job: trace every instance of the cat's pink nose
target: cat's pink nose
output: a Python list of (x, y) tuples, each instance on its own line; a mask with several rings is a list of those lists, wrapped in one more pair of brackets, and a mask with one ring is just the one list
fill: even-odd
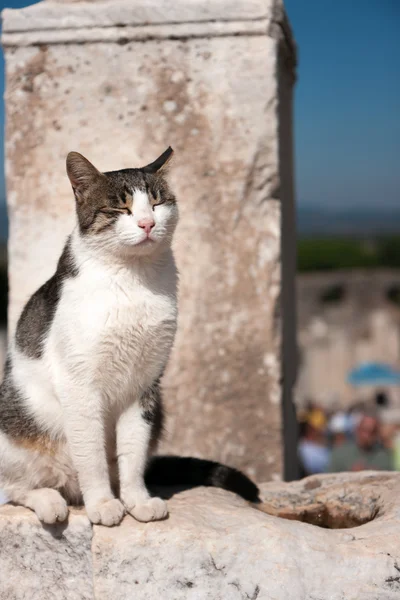
[(148, 236), (149, 235), (152, 228), (154, 227), (155, 223), (153, 219), (151, 218), (145, 218), (138, 220), (138, 226), (144, 230)]

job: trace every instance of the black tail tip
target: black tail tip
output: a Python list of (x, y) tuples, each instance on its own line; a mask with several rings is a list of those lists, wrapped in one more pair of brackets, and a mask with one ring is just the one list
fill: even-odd
[(212, 483), (213, 486), (220, 487), (237, 494), (249, 502), (257, 504), (261, 502), (259, 489), (253, 481), (242, 472), (232, 467), (228, 467), (224, 465), (217, 465), (214, 470), (211, 477)]
[(145, 477), (146, 485), (150, 485), (185, 486), (189, 488), (200, 486), (209, 486), (218, 487), (237, 494), (247, 501), (256, 504), (261, 503), (259, 489), (255, 483), (241, 471), (214, 461), (191, 457), (169, 456), (155, 456), (151, 460), (147, 468)]

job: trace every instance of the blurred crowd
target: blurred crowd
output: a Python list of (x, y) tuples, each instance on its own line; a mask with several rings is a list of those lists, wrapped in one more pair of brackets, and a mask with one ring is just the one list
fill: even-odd
[(303, 476), (317, 473), (368, 470), (393, 470), (400, 471), (400, 416), (399, 411), (388, 408), (387, 399), (383, 393), (378, 393), (372, 403), (366, 404), (358, 403), (348, 410), (327, 411), (311, 402), (299, 415), (300, 433), (298, 452)]

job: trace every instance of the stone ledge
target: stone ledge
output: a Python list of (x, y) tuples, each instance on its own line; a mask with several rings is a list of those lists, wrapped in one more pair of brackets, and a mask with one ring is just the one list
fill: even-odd
[(103, 2), (88, 3), (84, 2), (72, 3), (61, 3), (43, 2), (21, 9), (4, 9), (3, 14), (3, 29), (5, 33), (50, 29), (55, 30), (66, 29), (78, 29), (88, 27), (114, 27), (135, 26), (147, 24), (171, 24), (222, 21), (248, 21), (269, 18), (277, 0), (215, 0), (211, 2), (207, 0), (176, 0), (162, 3), (158, 0), (136, 0), (132, 2), (128, 0), (110, 0)]
[(135, 40), (144, 41), (155, 39), (178, 39), (248, 35), (267, 35), (280, 41), (294, 66), (296, 62), (296, 50), (290, 26), (281, 0), (221, 0), (210, 2), (206, 0), (179, 0), (161, 5), (159, 0), (146, 0), (131, 2), (127, 0), (115, 0), (102, 2), (43, 2), (20, 9), (6, 9), (2, 11), (3, 28), (2, 41), (3, 46), (27, 46), (49, 44), (89, 43), (110, 42), (124, 43)]
[(117, 528), (91, 527), (82, 511), (72, 512), (67, 526), (43, 529), (33, 514), (25, 509), (6, 506), (0, 509), (0, 600), (88, 599), (121, 600), (161, 598), (165, 600), (194, 599), (236, 600), (250, 598), (256, 600), (343, 600), (396, 600), (400, 591), (400, 474), (382, 473), (361, 473), (312, 477), (293, 484), (271, 483), (261, 485), (264, 499), (262, 510), (293, 510), (288, 516), (294, 518), (294, 509), (317, 501), (322, 506), (336, 503), (336, 514), (361, 511), (368, 522), (358, 527), (331, 530), (296, 521), (278, 518), (254, 509), (232, 494), (219, 490), (200, 488), (177, 493), (169, 500), (170, 518), (164, 522), (141, 524), (128, 517)]

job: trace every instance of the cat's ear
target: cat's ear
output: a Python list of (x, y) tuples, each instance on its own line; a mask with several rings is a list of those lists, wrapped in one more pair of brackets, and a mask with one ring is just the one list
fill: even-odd
[(165, 169), (167, 165), (170, 161), (173, 155), (173, 149), (169, 146), (166, 151), (163, 152), (156, 160), (142, 168), (140, 170), (146, 173), (154, 174), (160, 171)]
[(70, 152), (67, 157), (66, 164), (67, 173), (77, 200), (80, 201), (84, 200), (85, 193), (91, 186), (94, 183), (103, 176), (94, 166), (94, 165), (78, 152)]

